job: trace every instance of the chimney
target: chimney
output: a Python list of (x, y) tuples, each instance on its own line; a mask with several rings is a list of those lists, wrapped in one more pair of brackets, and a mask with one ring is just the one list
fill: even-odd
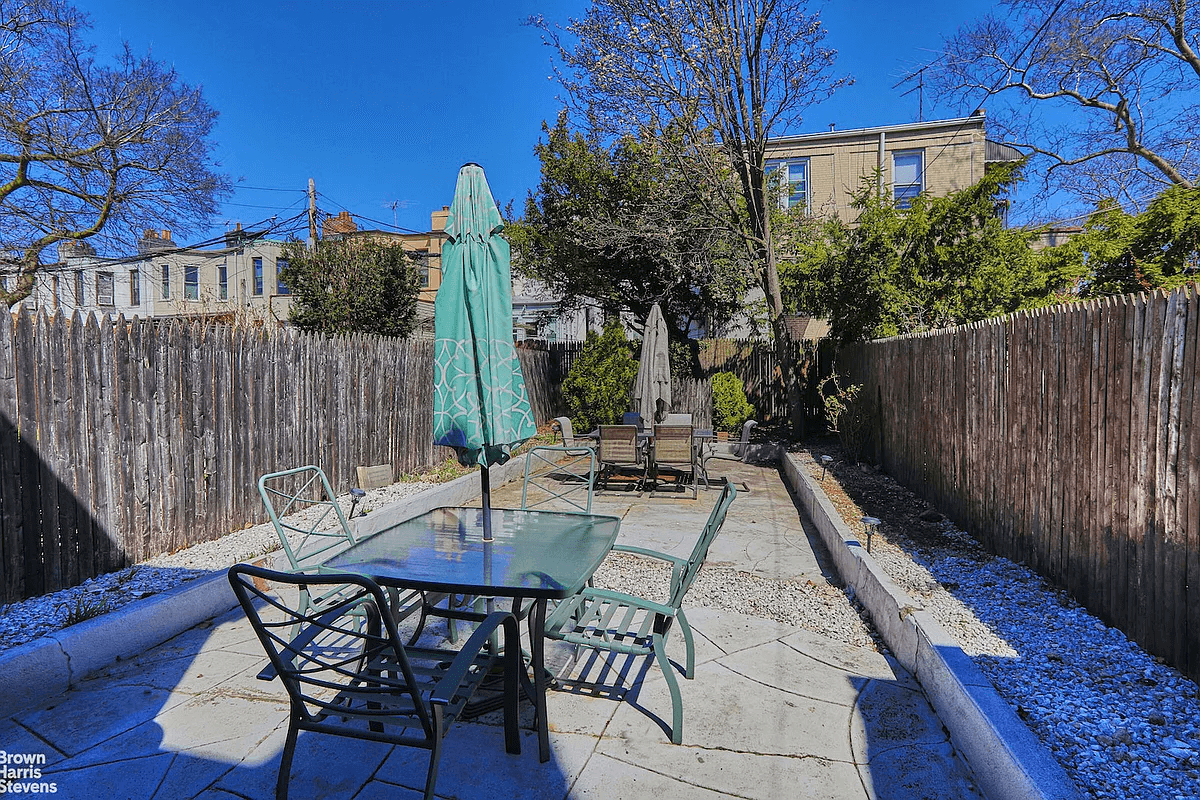
[(830, 133), (835, 131), (836, 123), (832, 122), (830, 123), (829, 124), (829, 129)]
[(431, 217), (431, 231), (437, 232), (444, 231), (448, 220), (449, 210), (449, 205), (444, 205), (441, 210), (432, 212)]
[(322, 237), (327, 238), (334, 237), (356, 232), (359, 228), (348, 211), (342, 211), (335, 217), (327, 217), (322, 224)]

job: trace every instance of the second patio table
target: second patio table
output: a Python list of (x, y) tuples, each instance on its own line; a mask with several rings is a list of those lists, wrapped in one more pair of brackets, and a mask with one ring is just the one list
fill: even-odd
[(530, 613), (530, 649), (540, 758), (544, 763), (549, 757), (544, 660), (544, 628), (547, 600), (567, 598), (580, 590), (598, 567), (615, 542), (619, 529), (618, 517), (572, 513), (492, 508), (491, 519), (494, 542), (483, 542), (483, 511), (477, 508), (437, 508), (376, 533), (325, 562), (322, 569), (367, 575), (381, 585), (450, 593), (514, 598), (514, 609), (526, 598), (534, 601)]

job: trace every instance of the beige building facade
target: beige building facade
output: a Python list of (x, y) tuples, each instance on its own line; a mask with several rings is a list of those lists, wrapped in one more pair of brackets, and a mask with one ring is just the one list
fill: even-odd
[(808, 215), (839, 218), (851, 222), (857, 215), (851, 203), (866, 181), (903, 207), (923, 191), (938, 197), (968, 187), (982, 178), (988, 162), (1019, 159), (1020, 154), (1014, 149), (986, 141), (985, 116), (981, 110), (971, 117), (778, 137), (767, 141), (766, 172), (778, 181), (781, 202), (788, 208), (801, 207)]

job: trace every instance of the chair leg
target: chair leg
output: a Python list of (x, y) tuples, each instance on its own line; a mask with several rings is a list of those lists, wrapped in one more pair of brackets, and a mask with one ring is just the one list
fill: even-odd
[(441, 708), (435, 705), (434, 710), (434, 735), (430, 755), (430, 759), (424, 795), (424, 800), (434, 800), (435, 783), (438, 775), (443, 741)]
[(682, 744), (682, 719), (683, 713), (680, 689), (677, 678), (667, 656), (664, 635), (655, 632), (652, 636), (654, 653), (668, 686), (672, 700), (672, 714), (671, 741), (675, 744)]
[(695, 660), (695, 650), (692, 629), (681, 607), (676, 613), (676, 618), (680, 625), (684, 638), (686, 650), (686, 658), (685, 677), (690, 680), (694, 678)]
[(293, 759), (298, 733), (294, 714), (289, 721), (289, 727), (281, 759), (276, 788), (276, 800), (287, 800), (291, 766)]

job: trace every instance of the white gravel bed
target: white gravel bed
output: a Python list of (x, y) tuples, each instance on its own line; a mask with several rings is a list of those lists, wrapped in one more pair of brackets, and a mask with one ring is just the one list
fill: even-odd
[[(826, 583), (816, 583), (810, 580), (789, 580), (769, 579), (726, 567), (706, 564), (698, 574), (685, 599), (685, 607), (704, 607), (736, 612), (796, 626), (851, 645), (879, 650), (875, 635), (843, 591)], [(594, 576), (596, 587), (632, 593), (659, 602), (666, 602), (671, 571), (670, 565), (634, 554), (614, 552), (607, 557)]]
[(958, 641), (997, 689), (1069, 773), (1085, 796), (1098, 798), (1194, 800), (1200, 797), (1200, 691), (1197, 684), (1146, 652), (1117, 629), (1111, 628), (1025, 566), (988, 553), (976, 540), (947, 521), (942, 522), (943, 545), (931, 546), (923, 537), (918, 545), (885, 518), (871, 554), (895, 582), (919, 600)]
[[(25, 643), (65, 626), (71, 615), (92, 617), (115, 610), (129, 603), (175, 587), (193, 579), (228, 569), (233, 564), (251, 559), (280, 548), (279, 540), (272, 525), (268, 522), (228, 534), (220, 539), (199, 544), (173, 554), (159, 556), (137, 565), (91, 579), (78, 586), (0, 607), (0, 652)], [(377, 509), (424, 491), (435, 484), (411, 482), (369, 490), (356, 507), (356, 515), (364, 509)], [(344, 512), (349, 513), (351, 499), (348, 494), (338, 498)], [(293, 515), (301, 520), (310, 511)]]

